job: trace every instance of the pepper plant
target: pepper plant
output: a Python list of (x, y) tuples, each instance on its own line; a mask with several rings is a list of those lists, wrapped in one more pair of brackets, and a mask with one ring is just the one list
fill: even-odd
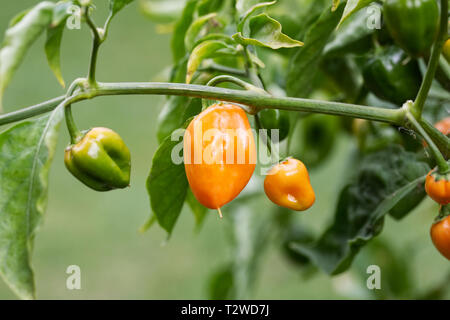
[[(0, 100), (31, 46), (40, 35), (46, 34), (45, 51), (48, 63), (58, 82), (65, 88), (65, 80), (60, 65), (60, 47), (67, 21), (77, 15), (92, 33), (92, 49), (86, 75), (71, 81), (65, 95), (8, 113), (0, 113), (0, 125), (5, 127), (0, 135), (0, 273), (5, 281), (20, 298), (29, 299), (36, 298), (31, 260), (35, 234), (44, 214), (48, 190), (48, 174), (55, 151), (59, 130), (64, 119), (71, 138), (65, 159), (66, 166), (77, 179), (98, 192), (128, 187), (130, 174), (130, 153), (118, 134), (107, 128), (77, 129), (72, 112), (78, 102), (103, 96), (132, 95), (167, 95), (157, 125), (159, 146), (154, 155), (147, 183), (151, 213), (141, 230), (148, 230), (155, 222), (171, 236), (185, 202), (200, 225), (209, 211), (197, 201), (190, 189), (183, 164), (172, 161), (171, 154), (180, 141), (172, 138), (177, 129), (184, 128), (212, 101), (234, 103), (245, 110), (255, 129), (279, 129), (280, 143), (272, 143), (273, 136), (261, 134), (269, 153), (276, 144), (282, 158), (293, 156), (303, 161), (308, 168), (319, 168), (328, 157), (339, 134), (351, 136), (357, 148), (352, 171), (339, 194), (332, 223), (318, 236), (296, 224), (294, 216), (300, 214), (272, 204), (270, 219), (259, 219), (252, 207), (265, 192), (249, 185), (242, 195), (226, 207), (224, 216), (234, 227), (231, 236), (236, 256), (224, 269), (212, 276), (211, 298), (248, 298), (255, 281), (261, 252), (269, 241), (280, 242), (285, 253), (297, 262), (299, 267), (313, 266), (330, 275), (342, 273), (350, 267), (356, 255), (364, 250), (364, 246), (381, 232), (386, 214), (401, 221), (427, 196), (424, 185), (428, 173), (433, 169), (433, 177), (448, 184), (450, 138), (432, 125), (448, 116), (450, 81), (450, 67), (442, 52), (448, 37), (448, 0), (427, 0), (415, 1), (417, 7), (408, 9), (404, 1), (347, 0), (284, 0), (265, 2), (254, 0), (185, 0), (165, 11), (161, 1), (141, 0), (139, 4), (145, 16), (169, 24), (173, 29), (171, 45), (173, 61), (168, 82), (103, 82), (96, 78), (96, 65), (114, 19), (132, 0), (109, 0), (109, 16), (100, 28), (93, 20), (94, 3), (90, 0), (65, 0), (57, 2), (43, 1), (12, 18), (0, 50)], [(447, 188), (438, 220), (445, 219), (450, 194)], [(408, 20), (407, 9), (412, 11), (418, 22)], [(247, 250), (241, 251), (238, 244), (247, 240)], [(245, 237), (238, 231), (247, 227)], [(88, 151), (99, 150), (94, 156)], [(276, 194), (276, 183), (271, 186)]]

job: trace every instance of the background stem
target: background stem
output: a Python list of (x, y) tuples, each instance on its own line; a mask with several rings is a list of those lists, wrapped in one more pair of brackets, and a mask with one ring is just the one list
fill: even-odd
[(81, 137), (81, 133), (78, 129), (73, 118), (72, 111), (70, 103), (69, 105), (65, 106), (64, 110), (65, 114), (65, 118), (70, 137), (71, 143), (72, 144), (74, 144), (78, 142)]
[(432, 140), (436, 142), (437, 146), (447, 160), (450, 156), (450, 139), (445, 135), (428, 122), (423, 119), (418, 121), (419, 123)]
[(431, 152), (432, 155), (436, 162), (438, 167), (438, 171), (443, 174), (447, 173), (449, 170), (449, 166), (438, 148), (431, 138), (428, 135), (419, 123), (414, 116), (414, 115), (407, 111), (407, 115), (408, 119), (414, 128), (424, 139), (427, 143)]
[(0, 115), (0, 126), (6, 124), (15, 122), (26, 119), (45, 113), (49, 112), (53, 110), (65, 99), (65, 95), (63, 95), (41, 103), (28, 107), (22, 108), (18, 110), (5, 114)]
[(432, 84), (439, 62), (440, 57), (444, 43), (447, 38), (448, 18), (447, 19), (448, 11), (448, 0), (441, 0), (440, 17), (440, 23), (437, 38), (434, 44), (426, 73), (421, 85), (420, 89), (415, 100), (414, 105), (412, 111), (416, 119), (420, 119), (427, 96)]
[(84, 8), (85, 12), (86, 21), (92, 32), (93, 37), (93, 41), (91, 53), (89, 69), (88, 74), (88, 79), (89, 83), (92, 87), (96, 85), (96, 67), (99, 48), (102, 42), (102, 38), (99, 33), (97, 28), (91, 18), (89, 14), (89, 7)]

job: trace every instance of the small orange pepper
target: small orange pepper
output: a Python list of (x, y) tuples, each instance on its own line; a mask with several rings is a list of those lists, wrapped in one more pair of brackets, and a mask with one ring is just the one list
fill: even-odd
[(430, 231), (430, 234), (434, 245), (441, 254), (449, 260), (450, 260), (450, 216), (446, 216), (446, 217), (433, 224)]
[(434, 169), (429, 172), (426, 178), (425, 185), (425, 189), (429, 197), (440, 204), (445, 205), (450, 203), (450, 185), (449, 176), (450, 174), (446, 174), (442, 175), (440, 174)]
[(264, 189), (268, 198), (277, 205), (298, 211), (304, 211), (311, 207), (315, 201), (315, 194), (310, 182), (309, 175), (306, 166), (300, 161), (289, 157), (288, 159), (274, 166), (268, 173), (264, 182)]

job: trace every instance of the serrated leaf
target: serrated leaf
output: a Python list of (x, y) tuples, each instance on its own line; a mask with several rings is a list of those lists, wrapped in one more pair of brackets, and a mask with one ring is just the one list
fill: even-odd
[(12, 290), (22, 299), (35, 299), (33, 271), (30, 264), (31, 256), (36, 230), (40, 223), (46, 207), (49, 169), (55, 150), (59, 126), (64, 112), (61, 108), (57, 108), (51, 114), (32, 120), (20, 123), (8, 129), (0, 134), (0, 263), (0, 274)]
[(416, 154), (407, 152), (397, 144), (383, 150), (367, 156), (362, 162), (354, 182), (344, 188), (340, 195), (333, 223), (313, 246), (293, 244), (291, 248), (309, 257), (313, 263), (329, 274), (337, 274), (346, 270), (350, 265), (361, 247), (381, 232), (385, 216), (403, 199), (417, 188), (423, 188), (423, 183), (429, 168), (428, 164), (419, 160)]
[(110, 0), (110, 12), (113, 17), (115, 15), (127, 5), (134, 1), (135, 0)]
[(272, 49), (289, 48), (304, 46), (301, 41), (295, 40), (282, 33), (282, 27), (280, 23), (266, 14), (260, 14), (250, 19), (249, 24), (249, 29), (250, 35), (248, 38), (239, 33), (232, 36), (239, 43), (245, 45), (252, 45), (270, 48)]
[(290, 62), (287, 78), (286, 90), (289, 96), (302, 97), (308, 96), (312, 90), (313, 80), (318, 71), (318, 65), (322, 56), (323, 50), (331, 35), (335, 29), (340, 19), (343, 12), (343, 6), (342, 2), (336, 10), (332, 12), (329, 7), (325, 9), (319, 18), (307, 31), (304, 41), (305, 45), (301, 48), (297, 49)]
[(168, 136), (159, 146), (153, 158), (151, 169), (147, 182), (147, 190), (150, 197), (150, 202), (152, 210), (155, 215), (160, 226), (170, 235), (182, 209), (186, 196), (188, 188), (188, 183), (183, 162), (176, 165), (172, 159), (172, 152), (176, 146), (183, 143), (182, 141), (172, 141), (172, 137)]
[[(186, 83), (189, 84), (194, 74), (200, 65), (202, 61), (209, 58), (218, 56), (218, 54), (222, 53), (226, 54), (231, 52), (226, 51), (226, 49), (231, 49), (224, 41), (218, 40), (208, 40), (201, 43), (195, 47), (190, 55), (187, 65), (186, 79)], [(225, 50), (221, 52), (221, 50)]]
[(192, 51), (193, 48), (196, 41), (196, 39), (201, 30), (209, 21), (217, 16), (217, 13), (211, 13), (204, 16), (202, 16), (194, 20), (187, 30), (185, 37), (185, 46), (188, 52)]
[(23, 60), (28, 49), (47, 27), (51, 23), (55, 4), (51, 2), (46, 1), (38, 4), (21, 17), (15, 21), (13, 25), (7, 29), (3, 43), (0, 52), (0, 111), (1, 109), (1, 102), (4, 91), (11, 80), (15, 72)]
[(348, 0), (345, 7), (344, 12), (340, 21), (337, 27), (339, 28), (342, 23), (352, 15), (357, 12), (361, 9), (367, 6), (371, 3), (377, 1), (375, 0)]

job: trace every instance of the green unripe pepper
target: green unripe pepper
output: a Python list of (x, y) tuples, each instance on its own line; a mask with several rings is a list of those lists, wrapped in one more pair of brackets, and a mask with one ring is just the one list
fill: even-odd
[(107, 128), (98, 127), (90, 130), (77, 142), (71, 145), (66, 148), (64, 161), (67, 168), (75, 177), (87, 186), (97, 191), (108, 191), (113, 189), (129, 187), (130, 177), (130, 168), (131, 166), (129, 150), (119, 135), (112, 130)]
[(433, 43), (437, 35), (439, 20), (439, 8), (436, 0), (386, 0), (383, 6), (383, 16), (390, 34), (397, 44), (412, 56), (417, 57), (427, 54)]
[(278, 138), (280, 142), (284, 140), (289, 134), (290, 123), (288, 114), (286, 111), (275, 109), (265, 109), (259, 112), (261, 124), (263, 128), (268, 130), (268, 135), (272, 140), (271, 130), (279, 130), (279, 134)]
[(417, 61), (408, 57), (404, 51), (394, 46), (384, 48), (378, 48), (372, 56), (367, 57), (363, 65), (363, 73), (364, 83), (367, 88), (380, 98), (391, 102), (400, 106), (408, 100), (413, 100), (416, 96), (421, 84), (422, 78)]

